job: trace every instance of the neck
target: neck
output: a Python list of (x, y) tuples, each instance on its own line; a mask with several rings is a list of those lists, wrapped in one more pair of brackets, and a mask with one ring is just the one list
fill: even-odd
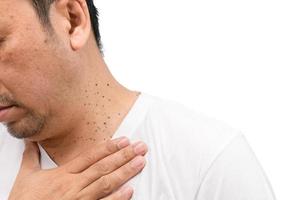
[(57, 137), (41, 141), (40, 143), (55, 163), (59, 165), (63, 164), (71, 160), (83, 151), (94, 146), (98, 145), (111, 138), (139, 96), (140, 92), (130, 91), (118, 83), (112, 76), (103, 62), (99, 68), (99, 62), (97, 67), (90, 71), (85, 82), (79, 90), (81, 90), (80, 98), (77, 105), (81, 105), (80, 109), (81, 117), (71, 124), (72, 128), (67, 133), (61, 134)]

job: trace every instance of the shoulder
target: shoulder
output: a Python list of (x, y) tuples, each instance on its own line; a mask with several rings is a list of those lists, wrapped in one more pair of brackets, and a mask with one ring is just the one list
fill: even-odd
[(234, 128), (225, 122), (209, 116), (203, 113), (194, 110), (185, 105), (173, 100), (165, 99), (158, 97), (151, 96), (153, 102), (146, 116), (145, 121), (147, 125), (147, 129), (150, 129), (151, 138), (157, 143), (164, 156), (168, 159), (180, 164), (186, 165), (186, 163), (193, 163), (190, 170), (194, 171), (194, 173), (200, 174), (204, 173), (216, 157), (236, 138), (242, 135), (241, 131)]
[(234, 128), (225, 122), (209, 116), (201, 112), (193, 110), (187, 106), (180, 103), (176, 101), (162, 98), (158, 97), (150, 96), (153, 100), (153, 102), (147, 113), (145, 122), (146, 120), (148, 127), (152, 128), (159, 133), (160, 133), (159, 137), (165, 137), (173, 142), (180, 142), (178, 143), (186, 142), (193, 146), (195, 145), (199, 148), (217, 148), (221, 146), (226, 143), (230, 142), (236, 136), (241, 134), (240, 130)]

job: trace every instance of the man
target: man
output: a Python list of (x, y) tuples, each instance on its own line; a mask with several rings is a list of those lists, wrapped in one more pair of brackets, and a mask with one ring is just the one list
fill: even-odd
[[(133, 191), (129, 189), (118, 189), (124, 182), (133, 177), (127, 184), (135, 190), (132, 199), (152, 200), (156, 199), (235, 200), (271, 200), (275, 199), (270, 185), (256, 158), (243, 135), (238, 131), (221, 122), (192, 111), (177, 103), (125, 88), (115, 80), (109, 71), (102, 57), (96, 10), (91, 0), (1, 0), (0, 5), (0, 42), (0, 120), (6, 127), (9, 134), (3, 129), (0, 142), (0, 179), (0, 197), (4, 199), (10, 195), (11, 199), (130, 199)], [(147, 144), (148, 148), (141, 142), (130, 145), (126, 138), (109, 140), (125, 136), (132, 140), (142, 140)], [(41, 166), (43, 170), (39, 169), (37, 147), (31, 142), (37, 142), (41, 155)], [(28, 143), (22, 160), (23, 142), (14, 138), (25, 139)], [(26, 192), (30, 195), (40, 189), (41, 193), (30, 196), (23, 196)], [(120, 160), (112, 167), (113, 160)], [(56, 192), (58, 188), (65, 193)], [(86, 153), (89, 159), (83, 159)], [(143, 171), (133, 178), (144, 167)]]

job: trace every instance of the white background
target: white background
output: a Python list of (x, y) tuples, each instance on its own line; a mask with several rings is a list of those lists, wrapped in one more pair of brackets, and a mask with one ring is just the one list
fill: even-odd
[(300, 81), (300, 4), (299, 0), (174, 0), (96, 0), (96, 4), (100, 9), (100, 25), (104, 46), (105, 59), (114, 76), (128, 88), (175, 100), (208, 115), (224, 121), (234, 127), (243, 131), (262, 165), (271, 183), (278, 199), (287, 200), (299, 200), (300, 160), (300, 97), (299, 93)]

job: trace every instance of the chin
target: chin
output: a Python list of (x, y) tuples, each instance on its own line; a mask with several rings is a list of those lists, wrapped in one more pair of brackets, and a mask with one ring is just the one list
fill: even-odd
[(7, 130), (13, 137), (20, 139), (29, 139), (34, 138), (39, 136), (43, 129), (45, 125), (45, 120), (44, 120), (41, 118), (37, 119), (37, 118), (28, 117), (30, 118), (24, 118), (19, 121), (13, 122), (8, 123), (6, 124)]

